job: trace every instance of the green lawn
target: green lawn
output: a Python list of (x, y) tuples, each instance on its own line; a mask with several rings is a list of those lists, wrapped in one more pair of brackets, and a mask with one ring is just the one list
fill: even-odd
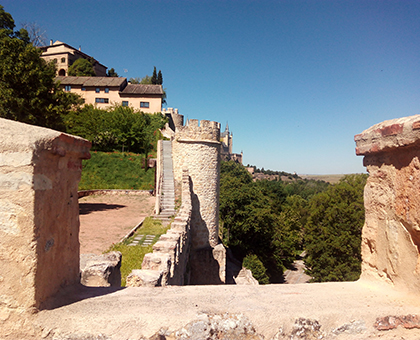
[(122, 254), (121, 277), (121, 285), (123, 288), (126, 284), (126, 279), (133, 269), (141, 269), (141, 267), (145, 254), (153, 251), (152, 246), (143, 247), (140, 245), (132, 246), (128, 246), (137, 235), (155, 235), (153, 242), (154, 244), (159, 238), (159, 237), (167, 231), (169, 227), (164, 227), (159, 221), (154, 219), (148, 216), (144, 221), (142, 227), (138, 229), (136, 233), (133, 236), (121, 243), (114, 244), (105, 252), (116, 251), (120, 251)]
[(79, 184), (79, 190), (100, 189), (122, 189), (151, 190), (154, 186), (154, 177), (155, 169), (153, 168), (146, 170), (141, 167), (144, 165), (144, 155), (125, 152), (107, 152), (91, 151), (91, 159), (83, 161), (83, 167), (81, 180)]

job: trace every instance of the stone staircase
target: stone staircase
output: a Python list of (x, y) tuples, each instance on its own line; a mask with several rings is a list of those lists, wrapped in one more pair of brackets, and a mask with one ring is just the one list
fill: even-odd
[(161, 207), (159, 215), (155, 216), (155, 218), (159, 218), (162, 222), (162, 223), (169, 222), (170, 217), (175, 215), (175, 191), (173, 170), (172, 155), (172, 150), (171, 141), (162, 141), (163, 150), (162, 154), (163, 160), (163, 166), (162, 173), (163, 171), (162, 191), (160, 200), (160, 207)]

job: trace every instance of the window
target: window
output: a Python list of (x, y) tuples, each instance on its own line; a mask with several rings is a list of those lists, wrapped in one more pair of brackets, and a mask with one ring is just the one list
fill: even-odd
[(107, 93), (109, 93), (109, 88), (105, 88), (104, 92)]
[(54, 63), (57, 63), (57, 59), (55, 57), (53, 60)]
[(149, 108), (149, 102), (140, 102), (140, 107), (143, 108)]
[(96, 88), (95, 91), (96, 93), (100, 93), (100, 88)]
[(66, 85), (65, 87), (65, 91), (69, 91), (67, 92), (71, 91), (71, 86), (70, 85)]
[(66, 59), (64, 57), (62, 58), (61, 59), (61, 63), (65, 63)]
[(122, 106), (124, 107), (128, 107), (129, 103), (128, 101), (122, 101)]
[(86, 91), (86, 89), (87, 88), (83, 87), (82, 86), (81, 91)]
[(98, 103), (109, 103), (109, 99), (107, 98), (95, 98), (95, 102)]

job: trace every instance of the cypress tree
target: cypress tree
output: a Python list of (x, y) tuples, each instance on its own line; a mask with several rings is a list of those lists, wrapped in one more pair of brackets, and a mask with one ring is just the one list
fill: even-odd
[(151, 81), (153, 82), (151, 83), (155, 85), (156, 83), (157, 85), (157, 76), (156, 67), (154, 67), (154, 69)]
[(163, 83), (163, 79), (161, 70), (159, 70), (157, 78), (157, 83), (158, 85), (162, 85)]

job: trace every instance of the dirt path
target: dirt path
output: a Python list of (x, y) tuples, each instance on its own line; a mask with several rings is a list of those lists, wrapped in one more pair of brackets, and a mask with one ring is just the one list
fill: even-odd
[(304, 273), (305, 269), (304, 261), (302, 260), (296, 260), (294, 263), (295, 270), (288, 270), (284, 272), (285, 283), (288, 284), (308, 283), (311, 278), (311, 277)]
[(138, 224), (143, 217), (152, 215), (155, 202), (155, 198), (148, 193), (142, 193), (138, 195), (127, 195), (123, 194), (113, 195), (99, 195), (83, 197), (79, 199), (80, 216), (80, 232), (79, 236), (80, 242), (80, 254), (90, 253), (99, 254), (109, 248), (111, 244), (119, 242), (132, 228)]

